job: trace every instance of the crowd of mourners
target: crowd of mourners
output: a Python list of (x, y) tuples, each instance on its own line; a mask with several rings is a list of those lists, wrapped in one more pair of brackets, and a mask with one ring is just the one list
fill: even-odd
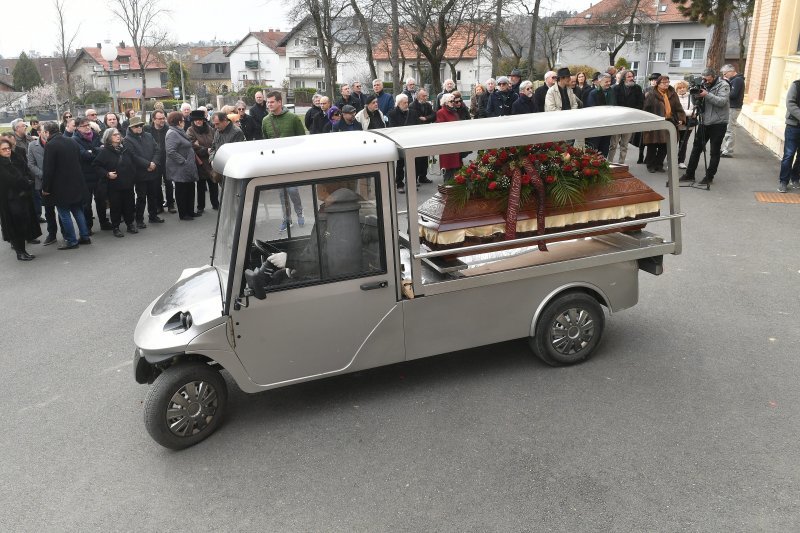
[[(194, 110), (185, 102), (178, 111), (166, 112), (158, 102), (148, 124), (129, 109), (122, 116), (108, 112), (102, 119), (90, 108), (79, 118), (66, 111), (59, 121), (28, 124), (19, 119), (13, 122), (11, 132), (0, 135), (0, 221), (3, 236), (23, 262), (32, 259), (25, 244), (59, 244), (58, 250), (71, 250), (90, 243), (96, 221), (118, 239), (164, 221), (162, 213), (177, 213), (180, 221), (190, 221), (204, 214), (207, 197), (212, 209), (218, 209), (223, 183), (211, 165), (217, 151), (226, 143), (300, 135), (365, 130), (612, 105), (646, 110), (672, 123), (678, 131), (678, 158), (682, 182), (694, 182), (700, 156), (710, 142), (710, 160), (700, 184), (711, 183), (717, 171), (720, 157), (734, 154), (733, 123), (743, 100), (744, 78), (726, 64), (719, 75), (712, 69), (705, 69), (701, 86), (691, 96), (684, 80), (671, 84), (669, 77), (654, 73), (644, 89), (636, 83), (634, 71), (610, 69), (588, 76), (583, 72), (571, 73), (568, 67), (546, 73), (538, 89), (515, 68), (507, 75), (489, 79), (473, 87), (468, 104), (452, 79), (445, 80), (442, 91), (430, 101), (428, 92), (410, 77), (395, 97), (385, 91), (381, 80), (373, 80), (371, 94), (364, 93), (360, 82), (341, 84), (337, 100), (317, 93), (303, 119), (283, 105), (281, 92), (255, 93), (255, 104), (248, 109), (243, 100), (212, 113), (210, 105)], [(614, 135), (586, 139), (586, 143), (611, 160), (625, 161), (630, 143), (639, 148), (638, 161), (651, 172), (664, 172), (669, 134), (662, 130), (633, 135)], [(428, 177), (429, 158), (419, 157), (412, 172), (406, 172), (403, 159), (397, 163), (396, 188), (401, 194), (412, 179), (416, 186), (433, 182)], [(281, 232), (291, 223), (291, 207), (302, 222), (302, 207), (298, 192), (289, 188), (282, 192), (284, 215)], [(462, 166), (462, 154), (444, 154), (437, 160), (446, 181)], [(687, 143), (694, 130), (694, 144), (686, 164)], [(39, 226), (46, 223), (46, 234)]]

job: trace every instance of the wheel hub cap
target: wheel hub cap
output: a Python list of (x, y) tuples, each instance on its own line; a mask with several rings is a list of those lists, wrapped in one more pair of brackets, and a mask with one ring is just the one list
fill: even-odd
[(185, 384), (177, 390), (170, 400), (165, 416), (167, 425), (172, 433), (178, 436), (185, 437), (198, 433), (207, 427), (213, 419), (218, 406), (218, 399), (217, 392), (211, 384), (203, 381), (194, 381)]
[(581, 308), (571, 308), (566, 310), (556, 317), (553, 322), (550, 329), (550, 343), (555, 350), (564, 355), (576, 355), (588, 345), (594, 336), (594, 322), (589, 312)]

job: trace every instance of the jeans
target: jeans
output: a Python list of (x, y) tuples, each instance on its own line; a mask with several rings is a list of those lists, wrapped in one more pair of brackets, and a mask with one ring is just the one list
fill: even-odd
[(717, 171), (720, 159), (722, 141), (725, 135), (727, 123), (720, 124), (704, 125), (699, 125), (696, 130), (691, 155), (687, 166), (686, 175), (690, 177), (694, 177), (699, 160), (706, 143), (710, 143), (710, 159), (705, 177), (712, 181)]
[(35, 213), (41, 218), (42, 212), (42, 201), (41, 190), (34, 190), (33, 196), (34, 208)]
[[(800, 176), (795, 172), (793, 172), (792, 165), (800, 147), (800, 126), (785, 125), (784, 153), (781, 161), (779, 178), (781, 183), (788, 184), (791, 178), (794, 181), (800, 180)], [(795, 163), (795, 166), (800, 166), (800, 163)], [(797, 160), (800, 162), (800, 156)]]
[(287, 221), (291, 220), (291, 209), (287, 199), (287, 191), (295, 210), (297, 217), (302, 216), (303, 210), (300, 195), (297, 187), (287, 187), (281, 189), (280, 195), (282, 204), (284, 209), (284, 217)]
[(89, 239), (89, 228), (86, 221), (82, 203), (77, 203), (66, 206), (57, 206), (58, 215), (61, 223), (62, 234), (66, 243), (70, 245), (73, 245), (78, 243), (75, 233), (72, 217), (74, 217), (77, 223), (80, 237), (83, 239)]

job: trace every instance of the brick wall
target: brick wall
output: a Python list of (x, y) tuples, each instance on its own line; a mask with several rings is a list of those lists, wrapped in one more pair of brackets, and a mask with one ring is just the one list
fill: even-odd
[(778, 13), (781, 0), (761, 0), (756, 2), (748, 50), (748, 58), (745, 75), (748, 85), (746, 96), (746, 102), (750, 103), (763, 100), (766, 93), (767, 80), (775, 33), (778, 22)]

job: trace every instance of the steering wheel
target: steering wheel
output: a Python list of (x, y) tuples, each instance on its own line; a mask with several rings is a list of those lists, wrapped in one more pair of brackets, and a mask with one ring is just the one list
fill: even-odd
[(258, 239), (254, 239), (253, 245), (264, 257), (264, 259), (269, 256), (280, 251), (278, 248), (262, 240)]

